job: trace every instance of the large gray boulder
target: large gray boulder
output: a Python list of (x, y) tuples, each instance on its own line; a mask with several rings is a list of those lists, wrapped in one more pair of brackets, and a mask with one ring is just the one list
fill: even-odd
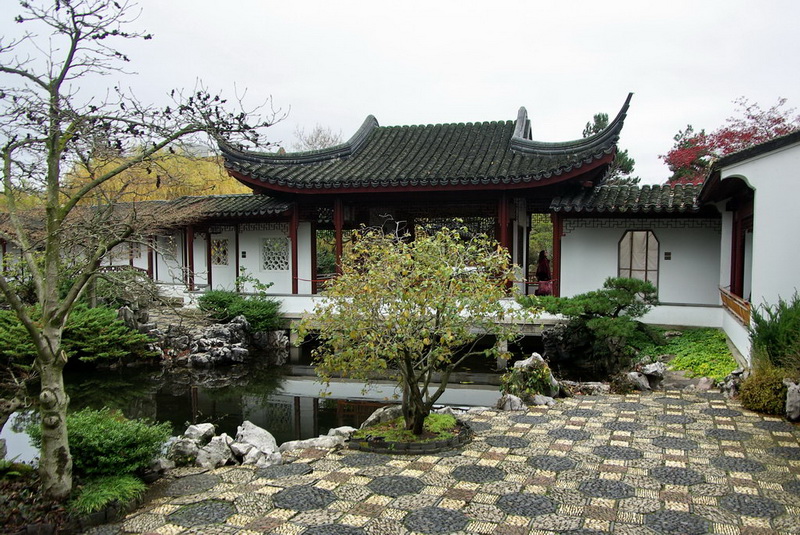
[(787, 386), (787, 394), (785, 407), (787, 420), (794, 422), (800, 421), (800, 384), (794, 382), (788, 379), (784, 379), (783, 384)]
[(201, 448), (198, 453), (194, 464), (199, 467), (210, 468), (218, 468), (225, 465), (234, 460), (232, 451), (229, 446), (230, 437), (223, 433), (219, 436), (213, 437), (209, 443)]
[(361, 424), (360, 429), (364, 429), (372, 426), (391, 421), (403, 416), (402, 406), (398, 405), (391, 405), (375, 410), (366, 421)]
[(499, 398), (496, 404), (496, 408), (500, 410), (507, 411), (521, 411), (526, 410), (526, 406), (524, 402), (518, 397), (511, 394), (506, 394)]
[(185, 438), (196, 440), (204, 444), (208, 442), (215, 434), (215, 428), (214, 424), (208, 423), (201, 423), (199, 424), (189, 425), (182, 436)]
[(291, 441), (281, 444), (279, 451), (282, 453), (298, 449), (316, 448), (319, 449), (330, 449), (341, 446), (343, 445), (346, 439), (342, 436), (318, 436), (320, 437), (310, 439)]
[(635, 372), (630, 372), (626, 374), (626, 378), (635, 389), (642, 391), (647, 391), (651, 390), (651, 387), (647, 377), (643, 373)]
[(667, 370), (667, 365), (660, 361), (649, 364), (642, 367), (641, 372), (647, 379), (650, 389), (654, 390), (659, 388)]
[(178, 462), (193, 462), (196, 458), (199, 452), (200, 446), (197, 440), (183, 437), (177, 440), (173, 443), (168, 457)]
[(244, 421), (242, 425), (237, 428), (237, 432), (235, 442), (250, 444), (257, 448), (260, 451), (266, 454), (274, 453), (278, 448), (275, 438), (266, 430), (257, 426), (249, 421)]

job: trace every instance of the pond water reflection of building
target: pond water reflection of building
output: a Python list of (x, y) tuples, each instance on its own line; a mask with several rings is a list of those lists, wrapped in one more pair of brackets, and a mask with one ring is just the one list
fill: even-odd
[[(176, 435), (182, 433), (188, 424), (208, 422), (217, 425), (217, 432), (235, 436), (237, 428), (245, 419), (271, 432), (278, 443), (313, 437), (327, 433), (329, 429), (346, 425), (357, 427), (378, 407), (397, 401), (395, 383), (381, 382), (374, 384), (364, 393), (364, 383), (344, 380), (332, 381), (328, 388), (329, 396), (321, 397), (326, 388), (313, 376), (291, 376), (283, 374), (294, 369), (267, 370), (242, 366), (216, 370), (180, 370), (168, 372), (161, 369), (124, 369), (66, 375), (67, 389), (71, 399), (70, 410), (109, 407), (120, 411), (128, 418), (146, 418), (161, 422), (170, 422)], [(441, 405), (468, 406), (493, 405), (499, 396), (497, 385), (451, 384), (440, 400)], [(19, 460), (30, 461), (37, 455), (31, 446), (26, 447), (24, 437), (14, 436), (9, 442), (8, 458), (20, 455)], [(12, 422), (3, 431), (3, 438), (12, 434)], [(14, 430), (22, 431), (21, 426), (14, 426)]]

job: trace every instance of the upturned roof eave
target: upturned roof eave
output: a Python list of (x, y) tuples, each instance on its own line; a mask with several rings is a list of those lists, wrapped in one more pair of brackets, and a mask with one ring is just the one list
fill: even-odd
[(361, 193), (424, 192), (457, 191), (517, 190), (542, 187), (564, 182), (589, 173), (612, 162), (614, 158), (614, 152), (609, 152), (591, 162), (576, 166), (566, 170), (558, 169), (544, 174), (549, 175), (539, 178), (532, 175), (504, 177), (480, 177), (452, 179), (446, 183), (432, 184), (410, 184), (416, 180), (408, 179), (405, 184), (384, 185), (379, 182), (344, 185), (338, 183), (327, 186), (303, 184), (299, 186), (256, 178), (226, 167), (227, 174), (257, 191), (304, 195), (335, 195)]

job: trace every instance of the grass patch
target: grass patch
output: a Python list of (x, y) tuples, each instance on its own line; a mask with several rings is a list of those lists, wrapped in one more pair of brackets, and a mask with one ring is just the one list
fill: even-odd
[(79, 489), (76, 498), (69, 503), (70, 510), (82, 514), (88, 514), (102, 509), (115, 502), (122, 504), (127, 504), (142, 496), (146, 490), (146, 485), (141, 479), (129, 474), (122, 475), (101, 477), (89, 481), (86, 485)]
[(452, 438), (457, 435), (460, 426), (453, 416), (445, 414), (429, 414), (424, 422), (422, 435), (414, 435), (411, 430), (406, 430), (403, 416), (385, 423), (359, 430), (353, 435), (353, 440), (358, 440), (394, 442), (422, 443)]
[[(683, 329), (683, 335), (668, 339), (664, 345), (648, 344), (640, 348), (640, 358), (647, 357), (653, 358), (663, 354), (672, 354), (676, 356), (667, 364), (671, 369), (686, 371), (689, 377), (709, 377), (716, 380), (722, 380), (738, 367), (728, 347), (725, 334), (721, 330), (709, 328)], [(662, 334), (666, 330), (661, 329)]]

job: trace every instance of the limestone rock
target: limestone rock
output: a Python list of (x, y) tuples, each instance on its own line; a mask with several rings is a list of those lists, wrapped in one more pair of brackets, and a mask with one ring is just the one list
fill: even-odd
[(169, 457), (174, 460), (181, 462), (188, 461), (193, 462), (199, 452), (200, 446), (196, 440), (188, 438), (180, 438), (174, 442), (169, 453)]
[(215, 428), (214, 424), (208, 423), (203, 423), (199, 424), (189, 425), (182, 436), (185, 438), (196, 440), (204, 444), (208, 442), (215, 434)]
[(195, 462), (196, 466), (208, 468), (218, 468), (225, 465), (229, 462), (233, 460), (233, 454), (228, 445), (228, 436), (224, 434), (219, 436), (213, 437), (209, 443), (201, 448), (197, 455)]
[(538, 353), (534, 352), (528, 359), (521, 360), (514, 363), (513, 366), (515, 368), (539, 368), (546, 364), (542, 356)]
[(800, 420), (800, 384), (790, 381), (792, 380), (784, 379), (783, 383), (788, 388), (785, 407), (786, 411), (786, 416), (789, 421), (795, 422)]
[(667, 366), (662, 362), (659, 361), (643, 366), (641, 372), (646, 378), (650, 389), (655, 390), (659, 388), (667, 370)]
[(229, 446), (232, 452), (237, 458), (241, 459), (245, 458), (250, 451), (254, 449), (258, 450), (254, 445), (246, 443), (235, 441)]
[(274, 453), (277, 449), (277, 444), (275, 438), (268, 431), (257, 426), (248, 421), (244, 421), (242, 425), (238, 427), (235, 441), (237, 442), (250, 444), (266, 454)]
[(643, 391), (647, 391), (651, 390), (650, 384), (647, 378), (644, 374), (637, 372), (628, 372), (626, 375), (627, 380), (638, 390)]
[(500, 410), (507, 411), (519, 411), (526, 410), (526, 407), (523, 401), (518, 397), (511, 394), (505, 394), (497, 401), (496, 408)]
[(299, 449), (315, 448), (320, 449), (331, 449), (343, 445), (345, 441), (345, 437), (341, 436), (318, 436), (320, 437), (310, 439), (291, 441), (281, 444), (279, 451), (284, 452)]
[(393, 420), (403, 416), (401, 405), (390, 405), (376, 410), (370, 416), (365, 422), (361, 424), (360, 429), (363, 429)]
[(256, 465), (260, 460), (266, 456), (265, 454), (254, 447), (251, 447), (249, 451), (244, 456), (242, 460), (242, 465)]
[(698, 382), (696, 386), (697, 391), (707, 391), (714, 387), (715, 382), (712, 378), (708, 377), (702, 377)]
[(554, 398), (548, 396), (538, 395), (538, 394), (533, 397), (533, 402), (532, 400), (533, 405), (540, 406), (544, 405), (551, 406), (555, 404)]
[(334, 428), (330, 429), (326, 436), (328, 436), (348, 438), (358, 430), (354, 428), (349, 426), (341, 426), (343, 427)]
[(166, 458), (161, 457), (156, 459), (149, 465), (148, 470), (158, 473), (163, 473), (176, 467), (175, 462), (171, 460)]
[(282, 457), (280, 453), (275, 452), (270, 454), (263, 455), (255, 464), (259, 467), (265, 467), (282, 464)]

